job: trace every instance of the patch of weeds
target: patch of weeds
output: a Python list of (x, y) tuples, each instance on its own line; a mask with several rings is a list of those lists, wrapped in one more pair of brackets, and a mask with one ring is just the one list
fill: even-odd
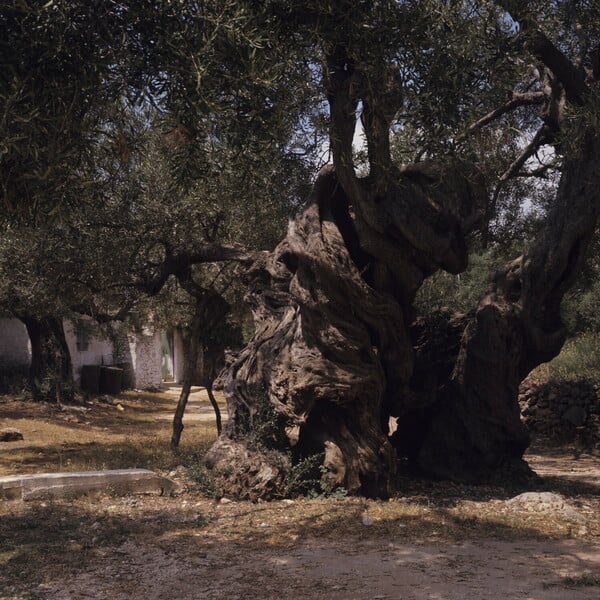
[(210, 498), (221, 498), (223, 495), (223, 478), (232, 473), (234, 467), (229, 467), (220, 470), (215, 468), (209, 469), (202, 464), (202, 458), (198, 453), (191, 457), (190, 463), (186, 465), (187, 473), (190, 478), (197, 486), (198, 491)]
[(287, 475), (283, 489), (283, 497), (307, 496), (313, 498), (318, 497), (323, 491), (320, 477), (322, 473), (321, 467), (324, 457), (324, 453), (320, 453), (309, 456), (298, 461), (292, 466)]
[(342, 487), (338, 487), (331, 489), (324, 483), (323, 476), (327, 474), (327, 469), (322, 465), (325, 457), (324, 453), (318, 453), (309, 456), (298, 461), (292, 466), (286, 478), (282, 496), (287, 497), (305, 496), (311, 499), (322, 499), (327, 498), (340, 499), (344, 499), (348, 497), (348, 491)]
[(600, 575), (594, 575), (589, 573), (577, 576), (571, 577), (565, 577), (561, 580), (561, 584), (568, 587), (600, 587)]
[(200, 528), (207, 527), (211, 522), (211, 518), (209, 515), (203, 514), (198, 514), (193, 520), (193, 524), (198, 527)]
[(600, 576), (589, 573), (585, 573), (577, 576), (569, 576), (561, 578), (559, 582), (545, 582), (542, 586), (546, 589), (554, 587), (566, 587), (570, 588), (589, 587), (600, 587)]
[(541, 377), (548, 379), (552, 378), (566, 381), (571, 380), (589, 379), (594, 381), (600, 379), (600, 336), (596, 333), (586, 332), (568, 340), (564, 345), (559, 355), (549, 362), (539, 366), (534, 372)]

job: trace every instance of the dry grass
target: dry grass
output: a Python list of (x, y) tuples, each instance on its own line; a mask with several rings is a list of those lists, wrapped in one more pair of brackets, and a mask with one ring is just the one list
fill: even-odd
[[(178, 452), (173, 453), (169, 446), (171, 433), (169, 420), (156, 420), (156, 414), (167, 414), (173, 410), (173, 399), (161, 394), (126, 392), (110, 404), (94, 400), (82, 407), (57, 407), (24, 402), (8, 397), (0, 397), (1, 426), (18, 428), (24, 435), (24, 440), (0, 446), (0, 475), (47, 472), (129, 468), (150, 468), (161, 471), (168, 471), (189, 460), (191, 456), (206, 449), (216, 437), (215, 425), (209, 421), (187, 423)], [(121, 412), (116, 404), (125, 408)]]

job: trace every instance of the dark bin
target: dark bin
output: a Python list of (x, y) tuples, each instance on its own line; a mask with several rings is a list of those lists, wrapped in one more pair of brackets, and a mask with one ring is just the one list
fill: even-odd
[(83, 391), (92, 394), (98, 394), (100, 387), (100, 373), (101, 367), (98, 365), (83, 365), (81, 368), (81, 375), (80, 386)]
[(100, 369), (100, 393), (104, 394), (115, 395), (119, 394), (121, 390), (121, 383), (123, 370), (116, 367), (101, 366)]
[(134, 378), (133, 367), (131, 363), (127, 362), (120, 363), (116, 363), (114, 366), (122, 370), (121, 383), (121, 390), (126, 390), (134, 388)]

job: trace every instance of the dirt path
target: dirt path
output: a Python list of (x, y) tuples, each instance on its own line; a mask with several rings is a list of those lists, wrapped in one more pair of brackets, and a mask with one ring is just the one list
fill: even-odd
[(565, 587), (561, 578), (600, 573), (600, 546), (589, 542), (567, 541), (538, 542), (468, 541), (458, 544), (397, 543), (392, 540), (356, 543), (349, 547), (331, 540), (307, 540), (283, 551), (257, 550), (250, 552), (235, 546), (203, 546), (188, 540), (158, 540), (156, 545), (128, 542), (116, 549), (100, 552), (93, 568), (64, 581), (46, 583), (36, 590), (46, 597), (60, 599), (94, 598), (159, 600), (204, 598), (213, 600), (301, 598), (341, 600), (351, 598), (368, 600), (379, 599), (445, 599), (480, 600), (496, 598), (523, 598), (551, 600), (598, 599), (598, 587)]

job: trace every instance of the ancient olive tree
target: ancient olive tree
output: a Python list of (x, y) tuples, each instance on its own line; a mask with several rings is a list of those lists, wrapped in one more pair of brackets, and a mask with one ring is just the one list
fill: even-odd
[[(225, 474), (225, 492), (249, 497), (283, 494), (292, 464), (317, 456), (323, 486), (376, 496), (388, 494), (398, 456), (406, 457), (429, 474), (463, 480), (486, 480), (501, 472), (527, 472), (522, 456), (530, 440), (520, 419), (517, 395), (519, 383), (533, 367), (557, 354), (565, 338), (559, 306), (584, 256), (597, 219), (600, 171), (597, 167), (600, 140), (597, 116), (600, 17), (594, 2), (545, 2), (494, 2), (310, 3), (271, 3), (274, 17), (292, 40), (311, 35), (330, 112), (330, 141), (333, 164), (320, 172), (310, 199), (275, 250), (256, 259), (246, 275), (257, 332), (227, 373), (225, 389), (229, 410), (228, 425), (207, 456), (207, 465)], [(558, 169), (560, 176), (544, 226), (527, 252), (495, 271), (485, 296), (465, 315), (435, 315), (415, 323), (412, 301), (425, 278), (441, 268), (455, 274), (467, 266), (469, 234), (487, 226), (498, 194), (486, 191), (520, 176), (544, 174), (549, 168)], [(495, 156), (506, 164), (497, 181), (481, 181), (486, 157), (477, 156), (473, 137), (484, 136), (488, 127), (507, 128), (513, 123), (525, 131), (519, 140), (495, 144)], [(414, 132), (413, 162), (399, 166), (392, 158), (389, 135), (396, 130)], [(353, 146), (358, 113), (366, 136), (367, 162), (358, 172)], [(529, 161), (544, 144), (553, 151), (553, 165)], [(390, 418), (397, 429), (390, 437)]]

